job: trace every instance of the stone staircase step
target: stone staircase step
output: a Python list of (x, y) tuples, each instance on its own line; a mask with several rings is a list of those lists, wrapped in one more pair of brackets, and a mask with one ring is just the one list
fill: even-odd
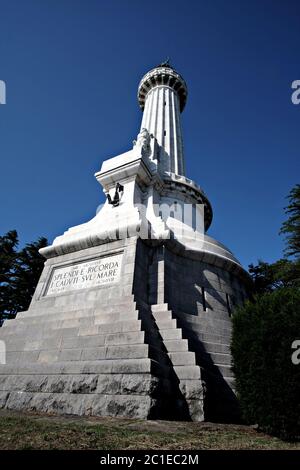
[(55, 375), (0, 375), (0, 392), (13, 390), (23, 392), (32, 392), (36, 393), (40, 392), (49, 393), (74, 393), (79, 394), (89, 393), (93, 394), (98, 393), (111, 395), (112, 394), (123, 394), (144, 395), (152, 393), (154, 387), (159, 390), (160, 385), (158, 379), (148, 373), (143, 374), (105, 374)]
[(195, 359), (195, 355), (193, 352), (187, 351), (185, 352), (172, 352), (168, 353), (169, 356), (174, 367), (178, 365), (195, 365), (196, 363)]
[(138, 320), (139, 315), (138, 311), (134, 311), (130, 312), (123, 312), (115, 314), (101, 315), (102, 314), (96, 315), (94, 316), (95, 322), (95, 324), (99, 324), (110, 323), (114, 321), (134, 320)]
[[(92, 348), (74, 349), (63, 349), (58, 352), (58, 360), (62, 362), (67, 361), (78, 361), (76, 360), (87, 361), (105, 360), (114, 359), (130, 359), (147, 358), (149, 354), (149, 346), (144, 344), (136, 344), (132, 345), (126, 345), (108, 346)], [(44, 351), (40, 352), (43, 353)]]
[(106, 345), (139, 344), (144, 344), (144, 340), (145, 334), (143, 331), (135, 331), (137, 332), (118, 333), (105, 335), (83, 336), (70, 337), (62, 338), (61, 346), (65, 349), (97, 347)]
[[(31, 308), (27, 311), (19, 312), (19, 314), (29, 316), (44, 315), (46, 310), (48, 315), (55, 314), (59, 314), (63, 312), (75, 311), (88, 309), (92, 311), (96, 309), (94, 308), (95, 302), (94, 300), (90, 302), (91, 306), (89, 306), (86, 300), (82, 308), (79, 308), (79, 302), (76, 306), (76, 301), (71, 307), (69, 303), (63, 304), (58, 303), (54, 306), (47, 305), (47, 302), (43, 301), (42, 307)], [(117, 307), (121, 310), (131, 305), (136, 306), (133, 295), (129, 296), (124, 296), (119, 299), (115, 298), (113, 299), (107, 298), (106, 303), (101, 297), (101, 310), (113, 308)]]
[(165, 311), (169, 311), (169, 307), (168, 304), (164, 303), (165, 304), (157, 304), (151, 305), (151, 309), (154, 314), (154, 312)]
[(15, 364), (21, 362), (27, 364), (27, 363), (36, 362), (38, 359), (39, 355), (39, 351), (10, 351), (6, 352), (6, 363), (9, 364)]
[(196, 316), (197, 315), (181, 314), (177, 317), (181, 319), (180, 320), (196, 325), (202, 326), (213, 327), (219, 329), (227, 329), (231, 331), (232, 324), (230, 319), (216, 319), (212, 317), (207, 314), (206, 316), (202, 315)]
[(193, 330), (189, 327), (185, 326), (186, 327), (182, 328), (184, 331), (184, 336), (189, 338), (200, 339), (201, 342), (207, 342), (223, 344), (230, 344), (231, 340), (231, 335), (220, 334), (215, 332), (213, 333), (204, 332), (198, 329)]
[(44, 340), (35, 340), (31, 339), (25, 342), (24, 351), (44, 350), (55, 349), (59, 349), (61, 346), (62, 342), (62, 338), (59, 334), (57, 337), (48, 338)]
[(23, 392), (21, 396), (19, 392), (11, 392), (5, 399), (7, 409), (35, 411), (50, 413), (61, 414), (103, 416), (111, 416), (139, 418), (144, 418), (155, 404), (155, 400), (150, 396), (144, 395), (120, 395), (94, 394), (44, 393)]
[(5, 341), (6, 350), (7, 352), (14, 351), (19, 351), (24, 350), (26, 343), (26, 339), (22, 337), (18, 338), (14, 336), (10, 335), (12, 336), (8, 336)]
[(231, 356), (230, 354), (216, 353), (209, 353), (209, 355), (215, 363), (225, 365), (231, 365)]
[(209, 353), (226, 353), (230, 354), (230, 345), (228, 344), (217, 343), (202, 341), (202, 344), (205, 350)]
[(153, 311), (152, 314), (156, 321), (165, 321), (172, 320), (172, 312), (170, 311)]
[(135, 303), (121, 309), (117, 306), (110, 305), (109, 307), (97, 308), (90, 308), (64, 311), (52, 313), (47, 311), (42, 314), (28, 316), (26, 311), (23, 315), (18, 314), (15, 320), (20, 320), (20, 319), (32, 322), (39, 321), (43, 318), (52, 319), (64, 319), (94, 316), (101, 315), (110, 315), (116, 313), (123, 314), (137, 311)]
[(160, 319), (156, 320), (156, 323), (160, 331), (161, 330), (172, 329), (176, 329), (177, 327), (177, 321), (176, 319), (164, 320), (158, 320)]
[(214, 365), (219, 371), (222, 375), (224, 378), (224, 376), (229, 377), (233, 377), (233, 373), (231, 367), (231, 365), (219, 364), (215, 363)]
[[(165, 368), (152, 359), (146, 358), (140, 359), (112, 359), (92, 361), (77, 361), (57, 362), (47, 363), (47, 375), (60, 374), (132, 374), (149, 373), (166, 375)], [(6, 364), (0, 364), (0, 375), (26, 375), (30, 374), (35, 375), (43, 375), (45, 372), (45, 363), (19, 363), (14, 365)]]
[(226, 328), (218, 328), (214, 326), (210, 325), (204, 325), (196, 323), (190, 322), (182, 322), (184, 321), (178, 319), (178, 325), (183, 328), (185, 329), (189, 329), (197, 333), (198, 334), (199, 333), (211, 335), (216, 335), (222, 336), (228, 338), (230, 338), (231, 334), (231, 330), (230, 330)]
[(136, 331), (141, 331), (141, 320), (123, 320), (112, 323), (96, 324), (92, 324), (88, 322), (84, 325), (72, 323), (65, 324), (63, 325), (43, 324), (36, 326), (28, 326), (17, 329), (13, 328), (2, 331), (0, 327), (0, 339), (4, 338), (5, 342), (9, 337), (22, 338), (30, 338), (34, 337), (39, 339), (46, 335), (48, 336), (51, 331), (66, 336), (73, 336), (80, 335), (78, 336), (109, 334)]
[(138, 311), (132, 309), (131, 311), (114, 313), (106, 314), (100, 313), (96, 313), (88, 315), (83, 315), (74, 317), (73, 318), (69, 311), (66, 319), (63, 314), (54, 318), (51, 316), (39, 317), (17, 318), (13, 320), (10, 320), (3, 326), (6, 330), (12, 328), (22, 328), (22, 326), (26, 326), (35, 325), (37, 326), (41, 324), (44, 325), (45, 323), (50, 326), (54, 324), (61, 325), (62, 327), (67, 326), (78, 326), (84, 324), (95, 324), (110, 323), (114, 321), (120, 321), (126, 319), (138, 319)]
[(145, 332), (143, 331), (127, 331), (129, 332), (125, 332), (110, 334), (106, 335), (105, 340), (105, 344), (110, 345), (132, 344), (137, 344), (144, 343), (145, 337)]
[(182, 338), (182, 332), (181, 328), (171, 329), (161, 329), (160, 327), (159, 332), (159, 333), (164, 341), (171, 340), (177, 340)]
[(188, 341), (185, 339), (180, 339), (174, 340), (170, 339), (172, 340), (164, 340), (164, 345), (166, 348), (168, 352), (175, 352), (184, 351), (188, 351)]
[(141, 331), (141, 320), (134, 320), (132, 321), (121, 321), (113, 323), (105, 324), (95, 325), (91, 327), (83, 327), (79, 328), (78, 336), (87, 336), (98, 334), (96, 335), (107, 334), (112, 334), (119, 333), (132, 332)]
[(207, 309), (209, 310), (204, 311), (200, 310), (195, 314), (190, 314), (182, 311), (178, 311), (175, 315), (184, 319), (191, 319), (189, 320), (195, 322), (200, 321), (198, 322), (207, 321), (211, 321), (214, 323), (222, 322), (230, 328), (231, 328), (232, 323), (230, 317), (229, 317), (227, 312), (212, 310)]
[(176, 365), (175, 367), (174, 365), (174, 370), (177, 376), (180, 380), (192, 379), (194, 380), (201, 379), (200, 369), (201, 368), (195, 365)]

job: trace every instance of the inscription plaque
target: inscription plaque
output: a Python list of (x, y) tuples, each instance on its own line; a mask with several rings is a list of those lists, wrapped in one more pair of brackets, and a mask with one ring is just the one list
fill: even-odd
[(104, 257), (85, 262), (81, 262), (63, 267), (59, 267), (54, 269), (45, 294), (46, 296), (81, 289), (94, 287), (104, 285), (111, 285), (119, 281), (120, 277), (122, 259), (123, 253), (110, 256)]

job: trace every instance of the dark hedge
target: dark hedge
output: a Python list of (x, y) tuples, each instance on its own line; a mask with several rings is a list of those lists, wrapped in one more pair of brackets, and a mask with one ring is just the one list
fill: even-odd
[(249, 301), (243, 306), (235, 310), (233, 317), (233, 332), (231, 348), (233, 357), (233, 370), (235, 374), (237, 391), (243, 416), (248, 423), (257, 424), (263, 430), (284, 439), (298, 440), (300, 435), (300, 366), (292, 363), (292, 354), (296, 350), (292, 348), (292, 344), (296, 339), (300, 340), (300, 290), (295, 288), (282, 288), (256, 298), (254, 303)]

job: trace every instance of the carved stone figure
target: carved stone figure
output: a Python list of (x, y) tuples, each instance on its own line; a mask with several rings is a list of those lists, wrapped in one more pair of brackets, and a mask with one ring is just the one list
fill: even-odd
[(137, 137), (137, 138), (136, 142), (134, 139), (133, 143), (134, 147), (141, 150), (142, 155), (146, 155), (149, 154), (150, 150), (150, 139), (151, 137), (147, 129), (143, 127)]

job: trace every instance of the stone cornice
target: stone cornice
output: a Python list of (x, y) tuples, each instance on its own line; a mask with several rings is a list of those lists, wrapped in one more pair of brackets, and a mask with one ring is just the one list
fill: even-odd
[(103, 169), (95, 174), (96, 179), (103, 187), (106, 192), (113, 187), (117, 182), (123, 182), (131, 180), (137, 179), (137, 181), (143, 184), (149, 184), (151, 180), (151, 172), (147, 165), (142, 157), (138, 157), (132, 153), (128, 159), (120, 162), (119, 166), (115, 167), (109, 168), (104, 172)]
[(206, 195), (202, 189), (193, 181), (183, 176), (176, 175), (171, 172), (168, 177), (164, 179), (164, 185), (161, 194), (165, 194), (168, 195), (176, 192), (182, 193), (182, 195), (193, 199), (195, 203), (204, 205), (205, 229), (206, 231), (210, 226), (212, 221), (213, 215), (212, 207)]
[(251, 278), (249, 274), (233, 256), (228, 256), (225, 250), (223, 254), (214, 252), (213, 247), (210, 250), (206, 249), (199, 249), (193, 248), (182, 243), (178, 239), (172, 238), (161, 240), (143, 240), (148, 244), (155, 246), (164, 245), (172, 252), (180, 256), (212, 265), (229, 272), (241, 279), (247, 284), (251, 285)]

